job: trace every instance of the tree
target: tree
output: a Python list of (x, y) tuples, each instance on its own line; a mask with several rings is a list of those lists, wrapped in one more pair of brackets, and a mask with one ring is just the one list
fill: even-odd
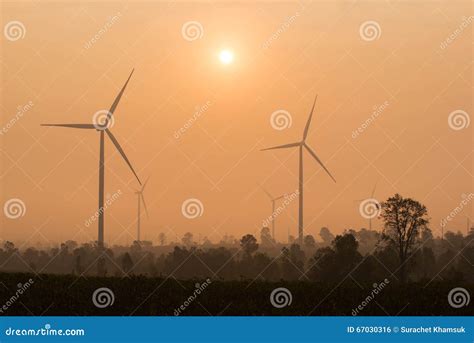
[(14, 253), (17, 249), (15, 247), (14, 243), (9, 241), (6, 241), (4, 244), (4, 248), (9, 255)]
[(463, 243), (464, 238), (461, 232), (454, 233), (454, 232), (449, 231), (444, 234), (445, 239), (448, 243), (449, 247), (453, 249), (458, 250), (462, 249), (464, 242)]
[(289, 248), (285, 247), (282, 248), (281, 253), (279, 257), (279, 263), (281, 271), (281, 277), (286, 280), (297, 280), (302, 277), (304, 272), (305, 254), (300, 248), (299, 244), (292, 244)]
[(189, 232), (186, 232), (183, 237), (182, 240), (183, 245), (190, 247), (192, 244), (193, 246), (193, 234)]
[(82, 276), (82, 275), (84, 272), (84, 268), (82, 264), (81, 255), (76, 255), (74, 265), (73, 275), (75, 273), (77, 273), (77, 275)]
[(322, 227), (319, 234), (325, 245), (330, 245), (334, 239), (334, 236), (327, 227)]
[(345, 233), (347, 234), (336, 236), (332, 243), (332, 247), (324, 247), (317, 250), (310, 262), (309, 274), (311, 279), (326, 282), (340, 282), (346, 278), (347, 278), (348, 274), (355, 272), (358, 265), (363, 258), (357, 250), (358, 246), (358, 242), (352, 234)]
[(289, 256), (292, 263), (297, 269), (299, 278), (302, 275), (306, 258), (304, 251), (302, 250), (298, 244), (292, 244), (290, 247), (289, 252)]
[(342, 235), (337, 235), (333, 242), (334, 250), (339, 253), (344, 254), (349, 254), (349, 255), (354, 253), (357, 252), (358, 244), (357, 240), (355, 239), (354, 235), (350, 234), (346, 234)]
[(424, 246), (428, 247), (433, 248), (434, 243), (433, 236), (431, 229), (427, 228), (421, 232), (421, 242), (422, 242)]
[(253, 235), (249, 234), (247, 234), (242, 237), (240, 241), (240, 244), (247, 256), (251, 256), (258, 248), (257, 240), (256, 239)]
[(313, 236), (311, 235), (306, 235), (304, 238), (304, 244), (305, 248), (309, 249), (313, 249), (315, 247), (316, 243), (316, 242)]
[(201, 246), (204, 248), (210, 248), (212, 247), (212, 243), (208, 237), (206, 236), (204, 236), (203, 239)]
[(262, 246), (269, 247), (275, 244), (272, 237), (270, 233), (270, 229), (267, 227), (263, 227), (260, 232), (261, 242)]
[(164, 245), (166, 242), (166, 234), (162, 232), (161, 232), (158, 237), (159, 242), (161, 246), (165, 246)]
[(104, 257), (99, 257), (97, 261), (97, 275), (101, 277), (105, 277), (107, 273), (106, 261)]
[(66, 245), (69, 251), (72, 251), (78, 247), (78, 243), (76, 241), (72, 240), (67, 240), (64, 244)]
[(398, 194), (395, 195), (382, 204), (382, 212), (381, 216), (385, 222), (384, 231), (384, 238), (391, 242), (397, 249), (399, 260), (399, 266), (398, 270), (401, 282), (406, 282), (407, 276), (406, 263), (412, 252), (412, 248), (417, 244), (423, 231), (427, 229), (427, 225), (430, 221), (427, 217), (427, 211), (426, 207), (417, 201), (409, 198), (404, 198)]
[(327, 247), (320, 248), (315, 252), (314, 256), (310, 260), (308, 274), (310, 278), (315, 281), (330, 282), (334, 282), (337, 276), (335, 275), (337, 271), (335, 251), (331, 247), (327, 246)]
[(231, 246), (240, 244), (239, 243), (239, 242), (233, 235), (229, 235), (226, 233), (225, 233), (219, 244), (224, 246), (226, 245)]
[(363, 255), (367, 254), (372, 253), (380, 240), (380, 233), (374, 230), (368, 230), (363, 228), (358, 231), (351, 229), (347, 230), (347, 233), (353, 234), (358, 243), (358, 251)]
[(124, 254), (121, 259), (121, 264), (123, 272), (127, 274), (130, 272), (133, 267), (133, 262), (131, 257), (129, 253), (128, 252)]
[(295, 241), (296, 240), (294, 236), (293, 235), (289, 235), (288, 238), (288, 244), (293, 244)]

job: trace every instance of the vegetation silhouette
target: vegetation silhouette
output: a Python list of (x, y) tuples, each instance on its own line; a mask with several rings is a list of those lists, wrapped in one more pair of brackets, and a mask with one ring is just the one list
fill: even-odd
[[(381, 232), (364, 228), (347, 230), (335, 237), (327, 227), (322, 227), (318, 240), (307, 234), (301, 247), (296, 240), (285, 243), (274, 241), (268, 226), (261, 229), (259, 243), (254, 235), (246, 234), (239, 240), (226, 234), (217, 245), (204, 238), (198, 245), (190, 232), (185, 233), (180, 243), (169, 242), (164, 232), (158, 235), (159, 246), (147, 241), (136, 241), (130, 246), (115, 246), (102, 248), (97, 242), (80, 244), (74, 241), (67, 241), (56, 247), (43, 248), (31, 247), (21, 249), (6, 240), (0, 250), (0, 302), (6, 303), (18, 285), (33, 277), (35, 283), (21, 299), (22, 306), (18, 303), (4, 314), (27, 314), (30, 307), (36, 310), (51, 308), (48, 314), (143, 314), (172, 314), (175, 306), (179, 305), (196, 283), (209, 279), (212, 283), (187, 314), (209, 315), (197, 307), (200, 303), (214, 315), (229, 305), (228, 315), (260, 314), (329, 315), (348, 315), (353, 307), (364, 300), (375, 285), (384, 282), (388, 284), (377, 297), (377, 302), (364, 309), (363, 315), (394, 315), (403, 309), (403, 315), (466, 315), (466, 309), (455, 310), (448, 306), (447, 294), (454, 286), (473, 290), (474, 228), (465, 236), (459, 232), (446, 232), (443, 238), (435, 238), (430, 231), (427, 208), (415, 200), (397, 194), (381, 204), (381, 215), (384, 225)], [(93, 289), (106, 286), (114, 290), (117, 300), (116, 308), (101, 313), (89, 303)], [(269, 295), (274, 288), (283, 286), (291, 290), (294, 300), (291, 309), (276, 312), (269, 304)], [(146, 304), (134, 312), (133, 308), (141, 303)]]

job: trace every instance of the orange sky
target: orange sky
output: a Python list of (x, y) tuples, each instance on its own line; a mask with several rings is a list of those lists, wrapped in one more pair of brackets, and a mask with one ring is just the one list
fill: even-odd
[[(338, 181), (335, 185), (316, 163), (305, 155), (305, 232), (316, 235), (322, 225), (338, 233), (349, 227), (359, 228), (367, 224), (354, 200), (368, 197), (375, 183), (379, 182), (375, 198), (382, 200), (397, 192), (423, 202), (428, 208), (434, 232), (439, 230), (439, 223), (462, 201), (462, 195), (473, 192), (473, 125), (455, 131), (448, 123), (449, 114), (459, 109), (472, 116), (472, 1), (350, 2), (304, 1), (299, 4), (270, 2), (250, 5), (244, 2), (180, 3), (127, 2), (41, 3), (34, 2), (2, 3), (1, 28), (16, 20), (24, 24), (24, 38), (1, 36), (1, 126), (5, 129), (1, 135), (1, 204), (19, 197), (27, 207), (23, 217), (12, 219), (2, 213), (0, 239), (45, 243), (74, 239), (82, 242), (97, 239), (97, 223), (86, 227), (85, 222), (97, 209), (99, 134), (94, 131), (39, 127), (40, 123), (91, 123), (95, 111), (108, 109), (132, 68), (136, 70), (116, 111), (113, 131), (142, 179), (151, 176), (145, 195), (151, 218), (143, 217), (143, 238), (155, 240), (159, 232), (165, 231), (171, 240), (187, 231), (218, 241), (225, 234), (256, 233), (270, 212), (270, 203), (257, 185), (261, 183), (276, 196), (297, 189), (297, 150), (258, 151), (265, 147), (299, 141), (315, 94), (319, 96), (308, 141)], [(106, 194), (122, 193), (105, 212), (105, 239), (108, 244), (128, 243), (135, 237), (136, 198), (133, 192), (139, 185), (108, 139), (106, 143)], [(298, 202), (294, 200), (277, 221), (277, 240), (286, 241), (288, 228), (296, 236)], [(182, 215), (181, 204), (188, 198), (198, 198), (205, 208), (201, 216), (191, 220)], [(273, 111), (288, 110), (292, 119), (291, 128), (275, 130), (269, 122)], [(201, 23), (203, 36), (194, 40), (183, 39), (182, 26), (191, 20)], [(471, 202), (447, 227), (465, 231), (467, 215), (474, 219)], [(367, 21), (375, 21), (381, 27), (376, 38), (361, 35), (360, 26)], [(217, 58), (223, 48), (231, 49), (235, 55), (233, 64), (223, 65)], [(384, 103), (388, 104), (358, 136), (352, 134)], [(175, 134), (192, 118), (197, 107), (207, 107), (177, 139)], [(16, 116), (17, 106), (33, 104), (13, 125), (7, 125)], [(374, 227), (380, 230), (380, 222), (374, 219)]]

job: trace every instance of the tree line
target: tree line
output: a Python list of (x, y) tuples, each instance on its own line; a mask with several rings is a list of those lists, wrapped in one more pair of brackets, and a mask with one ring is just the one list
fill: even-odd
[(312, 235), (306, 235), (301, 246), (291, 236), (286, 244), (274, 241), (267, 227), (261, 228), (259, 242), (253, 234), (246, 234), (239, 239), (226, 235), (217, 245), (206, 239), (196, 244), (191, 233), (185, 233), (180, 244), (166, 244), (166, 234), (160, 234), (158, 247), (147, 241), (135, 242), (129, 247), (115, 246), (100, 250), (96, 243), (79, 244), (71, 240), (51, 249), (40, 249), (33, 247), (18, 249), (12, 242), (6, 241), (0, 249), (0, 271), (69, 274), (86, 276), (93, 275), (126, 277), (134, 275), (144, 275), (152, 277), (173, 277), (179, 279), (208, 278), (226, 280), (282, 280), (323, 282), (327, 283), (352, 282), (362, 284), (372, 284), (388, 278), (396, 282), (411, 282), (439, 280), (474, 281), (474, 227), (465, 235), (449, 231), (441, 238), (435, 238), (430, 230), (427, 208), (415, 200), (397, 194), (381, 204), (381, 218), (384, 224), (382, 231), (363, 229), (348, 229), (339, 235), (333, 235), (327, 227), (321, 228), (318, 241)]

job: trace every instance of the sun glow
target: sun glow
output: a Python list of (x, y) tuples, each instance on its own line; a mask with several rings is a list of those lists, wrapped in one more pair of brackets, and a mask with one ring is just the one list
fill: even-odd
[(222, 50), (219, 54), (219, 58), (221, 62), (222, 63), (227, 65), (228, 64), (232, 63), (234, 59), (234, 55), (232, 51), (228, 50)]

